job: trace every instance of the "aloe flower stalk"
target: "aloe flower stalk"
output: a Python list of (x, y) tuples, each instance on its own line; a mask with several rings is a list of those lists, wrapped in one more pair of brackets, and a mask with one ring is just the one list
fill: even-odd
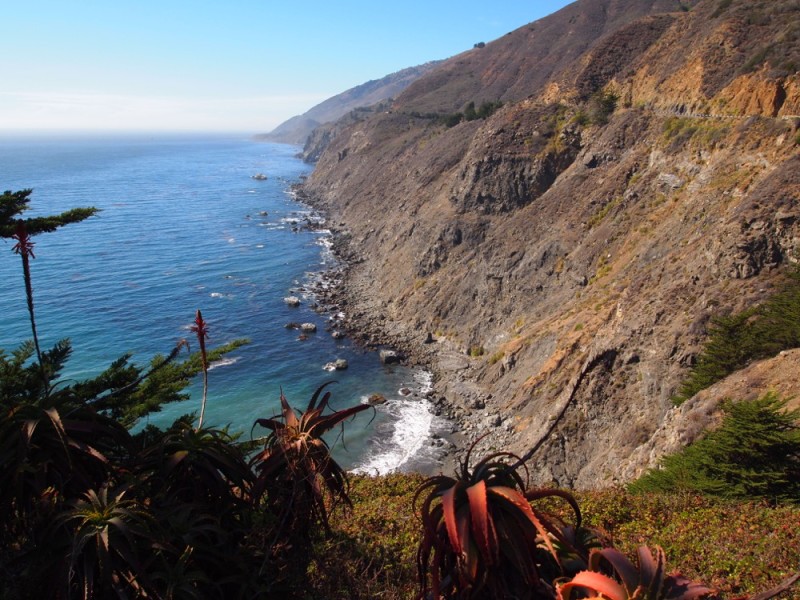
[(38, 360), (46, 391), (48, 388), (48, 384), (44, 369), (37, 331), (36, 327), (31, 274), (30, 267), (30, 258), (35, 258), (33, 251), (34, 244), (28, 232), (24, 220), (17, 221), (16, 232), (11, 236), (17, 243), (12, 247), (13, 252), (20, 255), (22, 260), (24, 278), (27, 303), (31, 326), (33, 339)]
[(207, 398), (208, 382), (208, 362), (205, 344), (205, 340), (208, 335), (207, 323), (203, 319), (200, 309), (196, 311), (195, 325), (191, 326), (191, 331), (196, 334), (200, 348), (203, 373), (203, 391), (201, 409), (197, 430), (200, 430), (202, 427)]

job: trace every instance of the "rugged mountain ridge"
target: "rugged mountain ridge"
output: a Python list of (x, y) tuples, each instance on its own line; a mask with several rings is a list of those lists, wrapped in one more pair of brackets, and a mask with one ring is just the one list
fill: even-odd
[[(677, 417), (670, 398), (696, 356), (711, 317), (748, 306), (767, 296), (800, 252), (800, 58), (800, 5), (795, 1), (701, 0), (695, 3), (582, 0), (549, 17), (454, 58), (411, 85), (387, 110), (343, 127), (322, 154), (304, 192), (329, 213), (356, 262), (349, 275), (351, 293), (347, 310), (363, 329), (386, 333), (417, 355), (428, 357), (439, 376), (437, 409), (460, 419), (465, 441), (488, 433), (481, 446), (525, 452), (555, 424), (554, 433), (537, 455), (536, 480), (578, 487), (594, 487), (628, 479), (652, 464), (669, 445), (656, 440), (678, 436), (658, 429)], [(492, 116), (447, 127), (431, 115), (447, 115), (472, 102), (499, 99), (506, 104)], [(568, 40), (553, 53), (551, 39)], [(437, 343), (424, 344), (429, 332)]]
[(437, 66), (442, 61), (431, 61), (422, 65), (407, 68), (376, 80), (372, 80), (336, 95), (316, 105), (301, 115), (293, 117), (279, 125), (269, 133), (256, 135), (256, 139), (275, 142), (294, 144), (305, 144), (310, 134), (318, 127), (336, 121), (351, 111), (363, 107), (371, 106), (396, 96), (417, 79)]

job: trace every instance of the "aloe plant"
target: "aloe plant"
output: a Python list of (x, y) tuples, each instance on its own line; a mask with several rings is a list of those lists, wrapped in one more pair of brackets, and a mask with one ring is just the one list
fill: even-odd
[(666, 570), (666, 560), (664, 551), (657, 546), (655, 556), (645, 545), (638, 548), (638, 568), (625, 555), (613, 548), (593, 549), (589, 557), (588, 570), (579, 573), (569, 581), (557, 585), (558, 600), (569, 600), (587, 597), (600, 597), (610, 600), (691, 600), (713, 596), (715, 591), (701, 583), (692, 581), (676, 573), (668, 574)]
[(490, 454), (470, 469), (469, 460), (474, 443), (455, 477), (441, 475), (429, 478), (418, 489), (414, 500), (415, 507), (423, 496), (419, 509), (423, 527), (423, 536), (418, 552), (419, 598), (460, 598), (553, 597), (553, 589), (551, 583), (555, 577), (568, 574), (563, 559), (577, 557), (581, 565), (587, 553), (573, 543), (577, 536), (561, 520), (534, 507), (531, 502), (554, 496), (566, 500), (575, 512), (576, 528), (580, 528), (581, 516), (577, 503), (569, 493), (553, 489), (527, 490), (527, 480), (520, 473), (520, 457), (506, 452)]
[(55, 583), (63, 586), (63, 596), (57, 593), (56, 597), (80, 598), (87, 600), (94, 598), (109, 598), (152, 597), (153, 586), (147, 575), (147, 564), (157, 546), (157, 540), (150, 534), (154, 519), (148, 510), (136, 500), (125, 498), (126, 491), (122, 489), (110, 491), (107, 485), (97, 490), (90, 490), (57, 519), (56, 525), (66, 528), (71, 539), (61, 576)]
[(326, 532), (330, 532), (326, 495), (335, 503), (340, 502), (351, 505), (348, 493), (348, 480), (345, 470), (332, 458), (329, 445), (322, 436), (351, 417), (372, 407), (367, 404), (360, 404), (326, 414), (330, 399), (330, 391), (319, 397), (322, 391), (331, 381), (317, 388), (304, 411), (298, 416), (281, 391), (281, 416), (276, 418), (264, 418), (256, 420), (254, 426), (260, 426), (270, 430), (263, 450), (255, 455), (251, 463), (257, 475), (253, 496), (258, 499), (266, 493), (268, 502), (276, 508), (283, 524), (302, 533), (314, 522), (320, 523)]

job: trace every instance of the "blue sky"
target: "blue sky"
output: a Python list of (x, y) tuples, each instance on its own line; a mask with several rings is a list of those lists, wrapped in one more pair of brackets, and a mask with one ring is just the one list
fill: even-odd
[(344, 90), (409, 66), (455, 55), (481, 41), (488, 42), (567, 5), (571, 0), (461, 0), (457, 2), (405, 1), (274, 2), (270, 0), (137, 0), (25, 0), (5, 3), (0, 15), (0, 130), (213, 131), (262, 132)]

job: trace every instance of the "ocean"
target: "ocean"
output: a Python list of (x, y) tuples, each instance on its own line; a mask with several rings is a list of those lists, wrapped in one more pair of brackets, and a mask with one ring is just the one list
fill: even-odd
[[(330, 316), (313, 311), (309, 284), (335, 265), (324, 226), (304, 227), (320, 217), (294, 198), (289, 187), (309, 174), (312, 168), (295, 157), (296, 146), (255, 142), (242, 135), (143, 135), (117, 136), (34, 136), (0, 137), (0, 186), (5, 190), (33, 189), (28, 216), (58, 213), (73, 207), (94, 206), (101, 210), (95, 217), (34, 238), (36, 259), (31, 262), (38, 331), (43, 349), (68, 336), (74, 349), (62, 380), (75, 381), (97, 374), (123, 353), (131, 353), (136, 364), (146, 364), (156, 353), (167, 354), (182, 337), (197, 349), (189, 328), (199, 308), (209, 325), (209, 347), (246, 337), (251, 342), (211, 366), (205, 423), (243, 432), (245, 438), (267, 434), (263, 429), (252, 430), (255, 419), (277, 415), (281, 390), (293, 406), (302, 409), (316, 388), (331, 379), (332, 408), (346, 408), (378, 392), (389, 402), (357, 416), (329, 439), (337, 459), (347, 468), (369, 473), (382, 473), (424, 465), (434, 419), (423, 396), (432, 381), (425, 370), (381, 364), (377, 353), (365, 351), (346, 339), (335, 340), (326, 329)], [(30, 336), (21, 265), (8, 240), (0, 244), (0, 348), (9, 353)], [(182, 414), (200, 410), (200, 378), (189, 388), (190, 400), (169, 405), (146, 418), (149, 423), (164, 427)], [(301, 341), (298, 331), (284, 327), (290, 322), (317, 324), (317, 331)], [(342, 357), (350, 368), (334, 372), (324, 371), (324, 365)], [(292, 294), (302, 298), (300, 307), (289, 307), (283, 299)], [(263, 172), (265, 181), (252, 178)]]

